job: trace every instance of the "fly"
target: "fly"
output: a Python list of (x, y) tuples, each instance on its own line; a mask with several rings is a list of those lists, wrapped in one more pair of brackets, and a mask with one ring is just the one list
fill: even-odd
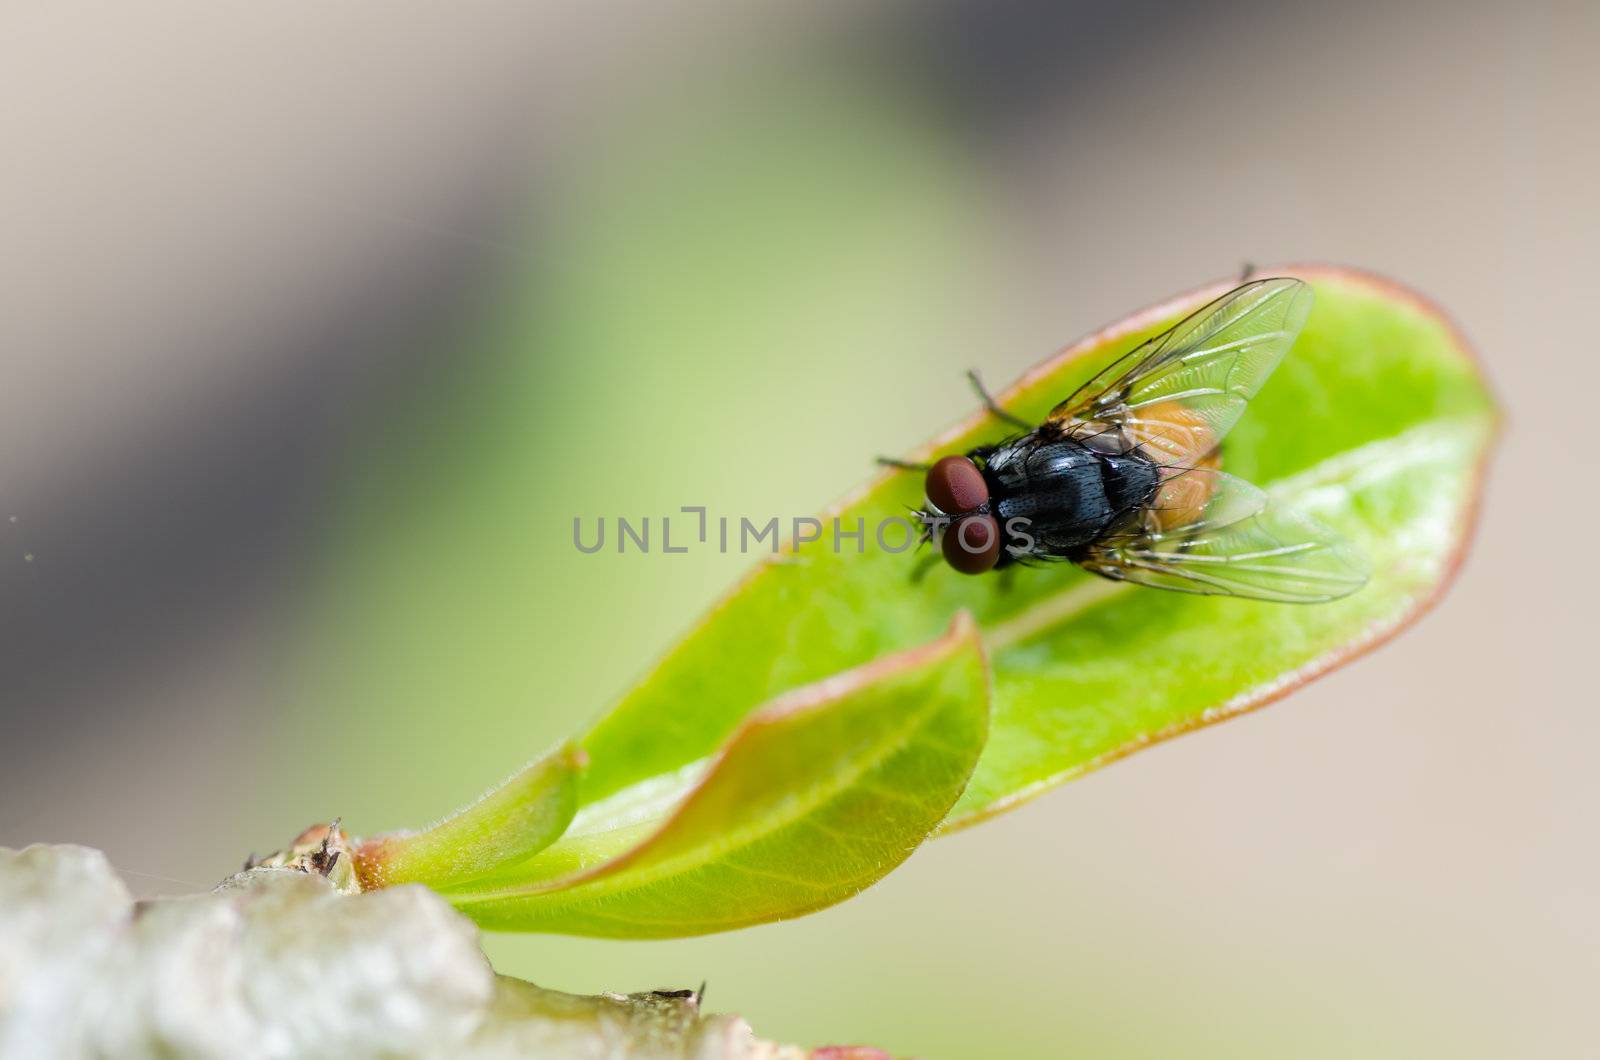
[(1006, 411), (971, 377), (990, 412), (1023, 433), (924, 465), (885, 462), (924, 470), (927, 507), (917, 513), (952, 569), (970, 574), (1063, 560), (1107, 578), (1168, 590), (1282, 602), (1322, 602), (1359, 590), (1368, 577), (1362, 557), (1330, 529), (1304, 515), (1270, 504), (1263, 490), (1221, 470), (1220, 443), (1296, 340), (1313, 301), (1307, 284), (1291, 278), (1269, 278), (1242, 284), (1126, 354), (1059, 404), (1036, 426)]

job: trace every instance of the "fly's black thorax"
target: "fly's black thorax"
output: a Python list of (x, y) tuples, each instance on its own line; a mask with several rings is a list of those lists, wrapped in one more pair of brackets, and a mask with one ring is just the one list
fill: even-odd
[(1131, 512), (1148, 504), (1161, 482), (1157, 465), (1134, 452), (1114, 454), (1097, 451), (1069, 438), (1042, 442), (1032, 434), (1001, 447), (989, 456), (983, 473), (989, 485), (992, 510), (1004, 530), (1012, 519), (1026, 519), (1026, 534), (1034, 539), (1033, 553), (1068, 557), (1098, 539)]

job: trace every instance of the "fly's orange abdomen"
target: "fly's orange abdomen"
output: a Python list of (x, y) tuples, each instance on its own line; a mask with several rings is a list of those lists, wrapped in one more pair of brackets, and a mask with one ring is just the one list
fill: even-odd
[(1163, 469), (1163, 483), (1157, 493), (1152, 515), (1162, 531), (1169, 531), (1198, 521), (1203, 515), (1215, 488), (1215, 480), (1209, 475), (1185, 474), (1190, 469), (1218, 470), (1220, 466), (1220, 449), (1210, 423), (1198, 413), (1174, 401), (1153, 406), (1140, 412), (1141, 431), (1148, 447), (1161, 454), (1162, 460), (1175, 459), (1178, 466)]

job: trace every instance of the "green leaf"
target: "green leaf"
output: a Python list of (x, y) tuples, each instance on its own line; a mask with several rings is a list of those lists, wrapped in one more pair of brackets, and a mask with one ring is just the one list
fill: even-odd
[[(482, 926), (625, 937), (665, 937), (719, 931), (797, 915), (849, 898), (893, 869), (937, 826), (963, 791), (983, 744), (988, 720), (988, 674), (975, 625), (959, 614), (945, 637), (925, 646), (889, 656), (782, 697), (746, 719), (712, 762), (692, 764), (655, 791), (640, 788), (585, 808), (568, 836), (529, 862), (445, 895)], [(677, 794), (679, 784), (690, 784), (687, 796), (663, 816), (663, 800)]]
[[(886, 473), (827, 513), (823, 541), (768, 559), (745, 579), (582, 741), (593, 762), (583, 781), (582, 801), (627, 799), (631, 790), (666, 799), (689, 785), (695, 763), (714, 751), (756, 703), (931, 637), (958, 609), (973, 613), (991, 652), (995, 686), (991, 735), (968, 788), (943, 827), (957, 827), (1018, 804), (1076, 775), (1156, 741), (1261, 706), (1399, 631), (1437, 597), (1457, 565), (1470, 529), (1481, 472), (1495, 429), (1496, 411), (1463, 341), (1438, 311), (1404, 288), (1365, 274), (1329, 267), (1283, 269), (1312, 283), (1317, 301), (1301, 338), (1226, 441), (1222, 466), (1341, 530), (1372, 561), (1373, 577), (1364, 590), (1334, 603), (1298, 606), (1168, 593), (1105, 582), (1069, 566), (1021, 570), (1009, 586), (999, 577), (965, 578), (940, 567), (918, 584), (908, 578), (912, 556), (890, 554), (872, 542), (874, 526), (920, 502), (919, 475)], [(1174, 299), (1104, 330), (1058, 354), (999, 396), (1004, 406), (1033, 421), (1112, 359), (1232, 286), (1221, 283)], [(929, 458), (1002, 437), (1007, 429), (979, 414), (911, 455)], [(701, 907), (675, 906), (674, 917), (708, 916), (721, 898), (704, 890)], [(865, 548), (846, 536), (859, 523), (868, 528)]]
[(578, 777), (584, 763), (584, 754), (570, 744), (529, 765), (467, 807), (425, 830), (372, 837), (359, 845), (353, 855), (362, 890), (420, 881), (441, 888), (474, 880), (531, 857), (558, 839), (571, 823), (577, 806)]

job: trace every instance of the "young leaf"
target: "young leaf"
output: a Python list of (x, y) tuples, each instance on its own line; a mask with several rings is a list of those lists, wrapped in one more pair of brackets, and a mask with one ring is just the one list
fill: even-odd
[(584, 763), (583, 753), (569, 744), (524, 768), (465, 809), (422, 831), (376, 836), (361, 843), (354, 852), (356, 873), (363, 890), (420, 881), (438, 888), (464, 883), (532, 857), (560, 837), (572, 820), (577, 805), (577, 779)]
[(859, 892), (899, 864), (942, 820), (963, 790), (983, 744), (988, 720), (988, 674), (976, 628), (968, 616), (958, 613), (946, 637), (795, 691), (749, 716), (713, 761), (698, 768), (688, 795), (663, 818), (659, 804), (635, 792), (586, 807), (568, 836), (529, 862), (445, 894), (452, 903), (485, 927), (627, 937), (668, 937), (724, 930), (797, 915), (830, 905)]
[[(826, 514), (823, 540), (763, 564), (740, 584), (582, 741), (592, 760), (581, 791), (585, 804), (647, 791), (662, 799), (686, 787), (694, 763), (712, 753), (757, 702), (928, 638), (960, 608), (974, 614), (993, 655), (995, 694), (990, 739), (965, 793), (944, 825), (948, 830), (1018, 804), (1074, 776), (1160, 739), (1257, 707), (1390, 637), (1434, 601), (1460, 563), (1497, 414), (1463, 340), (1435, 308), (1396, 284), (1352, 270), (1315, 266), (1260, 273), (1298, 276), (1312, 284), (1317, 301), (1298, 342), (1223, 445), (1222, 467), (1340, 530), (1372, 562), (1372, 581), (1353, 596), (1331, 603), (1299, 606), (1161, 592), (1103, 581), (1067, 565), (1017, 571), (1010, 585), (996, 575), (968, 579), (941, 567), (917, 584), (908, 577), (914, 558), (878, 547), (876, 527), (921, 501), (919, 475), (886, 473)], [(1142, 312), (1067, 349), (999, 395), (1002, 405), (1032, 422), (1120, 354), (1231, 287), (1218, 283)], [(924, 460), (1004, 437), (1010, 430), (981, 413), (911, 455)], [(864, 525), (866, 546), (843, 536)]]

